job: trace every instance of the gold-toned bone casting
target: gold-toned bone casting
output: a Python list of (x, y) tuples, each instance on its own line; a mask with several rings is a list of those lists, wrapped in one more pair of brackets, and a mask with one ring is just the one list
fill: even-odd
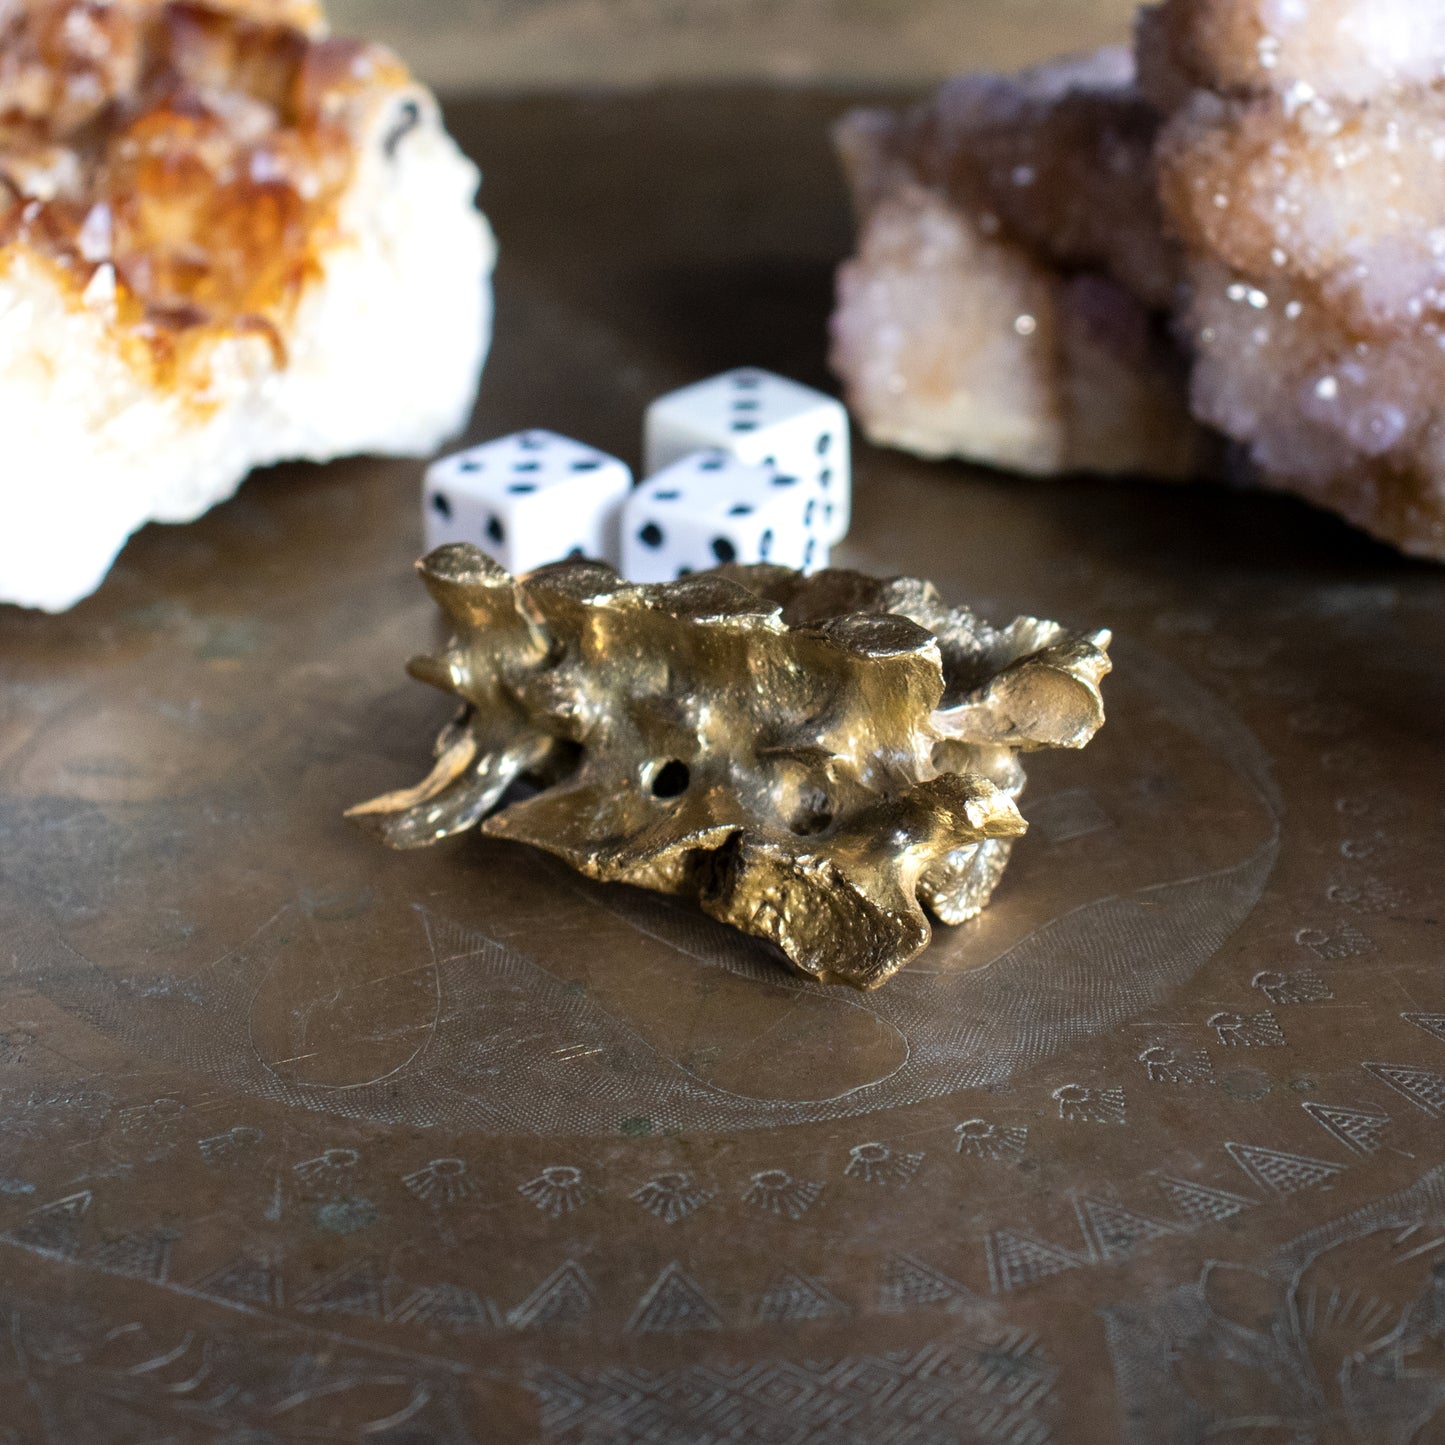
[[(798, 971), (825, 982), (875, 988), (922, 950), (932, 937), (924, 906), (945, 923), (961, 923), (986, 906), (1024, 824), (1014, 801), (1023, 786), (1022, 751), (1085, 746), (1104, 721), (1099, 684), (1110, 668), (1108, 631), (1081, 634), (1028, 617), (996, 630), (963, 609), (948, 609), (930, 583), (829, 570), (808, 578), (781, 567), (732, 565), (663, 585), (630, 585), (601, 563), (561, 562), (516, 580), (470, 544), (442, 546), (418, 564), (423, 580), (455, 631), (443, 655), (412, 660), (411, 675), (460, 697), (466, 706), (437, 742), (437, 764), (425, 782), (350, 810), (396, 848), (421, 847), (471, 828), (545, 849), (592, 878), (692, 897), (712, 916), (775, 944)], [(541, 790), (494, 813), (509, 785), (525, 776)]]

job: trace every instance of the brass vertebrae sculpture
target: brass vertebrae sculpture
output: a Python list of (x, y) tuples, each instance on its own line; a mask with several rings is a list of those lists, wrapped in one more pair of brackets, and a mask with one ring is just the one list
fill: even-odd
[[(470, 544), (442, 546), (418, 564), (425, 583), (456, 631), (443, 655), (413, 660), (411, 674), (463, 699), (463, 712), (438, 738), (436, 767), (423, 783), (351, 810), (396, 848), (421, 847), (471, 828), (550, 851), (587, 876), (695, 898), (710, 915), (776, 945), (797, 970), (820, 981), (875, 988), (922, 950), (932, 937), (925, 907), (946, 924), (962, 923), (986, 906), (1024, 824), (1014, 801), (1024, 782), (1021, 751), (1085, 746), (1104, 721), (1099, 683), (1109, 670), (1108, 631), (1080, 634), (1028, 617), (996, 631), (964, 609), (948, 609), (930, 583), (833, 570), (807, 578), (782, 567), (733, 565), (663, 585), (631, 585), (598, 562), (561, 562), (516, 580)], [(497, 810), (510, 786), (525, 779), (539, 789)]]

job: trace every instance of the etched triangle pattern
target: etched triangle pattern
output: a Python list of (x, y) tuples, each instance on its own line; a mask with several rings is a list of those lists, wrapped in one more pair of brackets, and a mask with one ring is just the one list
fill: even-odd
[(278, 1308), (284, 1301), (284, 1289), (279, 1272), (270, 1261), (250, 1254), (241, 1254), (218, 1270), (196, 1282), (192, 1287), (199, 1293), (234, 1302), (266, 1308)]
[(772, 1281), (760, 1301), (756, 1315), (757, 1323), (771, 1323), (812, 1320), (849, 1314), (849, 1308), (815, 1279), (792, 1272), (786, 1272)]
[(1156, 1182), (1177, 1213), (1191, 1225), (1198, 1227), (1213, 1223), (1219, 1223), (1257, 1205), (1257, 1201), (1230, 1191), (1168, 1176), (1161, 1176)]
[(1389, 1116), (1375, 1111), (1307, 1102), (1302, 1106), (1309, 1115), (1339, 1141), (1358, 1154), (1367, 1155), (1377, 1152), (1383, 1147), (1383, 1138), (1391, 1122)]
[(1364, 1068), (1382, 1082), (1399, 1093), (1432, 1117), (1440, 1117), (1445, 1111), (1445, 1075), (1418, 1067), (1377, 1063), (1365, 1063)]
[(516, 1329), (574, 1329), (580, 1327), (591, 1314), (595, 1299), (595, 1291), (585, 1271), (573, 1261), (568, 1261), (555, 1271), (525, 1300), (509, 1313), (509, 1322)]
[(674, 1261), (666, 1267), (643, 1296), (626, 1327), (630, 1333), (672, 1333), (720, 1328), (722, 1321), (718, 1310), (699, 1285)]
[(1433, 1013), (1408, 1012), (1402, 1014), (1402, 1018), (1420, 1028), (1440, 1042), (1445, 1042), (1445, 1014)]
[(451, 1284), (445, 1284), (417, 1287), (391, 1315), (391, 1322), (459, 1331), (489, 1330), (497, 1327), (501, 1322), (494, 1307), (473, 1291)]
[(1111, 1260), (1130, 1255), (1138, 1246), (1177, 1233), (1173, 1225), (1105, 1201), (1080, 1195), (1075, 1202), (1081, 1227), (1097, 1258), (1101, 1260)]
[(879, 1307), (884, 1312), (897, 1313), (935, 1305), (952, 1305), (974, 1302), (977, 1297), (968, 1288), (912, 1255), (895, 1255), (887, 1262), (880, 1290)]
[(112, 1273), (159, 1283), (167, 1280), (172, 1247), (178, 1237), (173, 1231), (162, 1230), (128, 1234), (101, 1244), (90, 1258), (97, 1268)]
[(72, 1258), (78, 1251), (83, 1222), (92, 1202), (93, 1194), (87, 1190), (73, 1194), (36, 1210), (14, 1228), (0, 1236), (8, 1241), (33, 1251)]
[(331, 1312), (377, 1319), (384, 1318), (382, 1282), (377, 1261), (368, 1257), (335, 1271), (296, 1299), (296, 1308), (306, 1312)]
[(1312, 1189), (1329, 1186), (1346, 1169), (1344, 1165), (1307, 1156), (1227, 1141), (1225, 1147), (1237, 1165), (1257, 1183), (1277, 1194), (1286, 1196)]
[(988, 1235), (987, 1246), (990, 1274), (995, 1292), (1008, 1292), (1029, 1286), (1041, 1280), (1080, 1266), (1084, 1262), (1074, 1253), (1028, 1235), (1001, 1229)]

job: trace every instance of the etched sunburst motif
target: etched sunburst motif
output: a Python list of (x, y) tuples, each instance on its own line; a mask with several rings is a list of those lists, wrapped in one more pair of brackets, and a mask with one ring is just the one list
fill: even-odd
[(1121, 1125), (1126, 1123), (1126, 1100), (1124, 1090), (1118, 1086), (1094, 1087), (1077, 1084), (1065, 1084), (1055, 1089), (1052, 1094), (1058, 1105), (1060, 1118), (1067, 1122), (1076, 1122)]
[(1150, 1081), (1186, 1086), (1213, 1082), (1213, 1062), (1207, 1050), (1202, 1048), (1178, 1048), (1163, 1044), (1155, 1044), (1144, 1049), (1138, 1057)]
[(538, 1176), (518, 1186), (518, 1192), (539, 1208), (555, 1218), (578, 1209), (587, 1199), (591, 1192), (585, 1184), (581, 1170), (573, 1166), (553, 1165), (544, 1168)]
[(1284, 1005), (1327, 1001), (1334, 998), (1333, 990), (1322, 976), (1310, 969), (1298, 969), (1291, 972), (1268, 970), (1257, 973), (1252, 980), (1252, 985), (1261, 990), (1273, 1004)]
[(1022, 1157), (1027, 1141), (1027, 1126), (1002, 1126), (978, 1118), (960, 1122), (954, 1129), (956, 1152), (988, 1161), (1015, 1164)]
[(439, 1158), (431, 1161), (423, 1168), (402, 1177), (402, 1182), (409, 1191), (418, 1198), (429, 1203), (448, 1205), (454, 1204), (475, 1194), (481, 1185), (470, 1173), (464, 1161), (454, 1158)]
[(744, 1202), (757, 1208), (795, 1220), (801, 1217), (817, 1201), (825, 1186), (820, 1182), (796, 1179), (786, 1171), (779, 1169), (769, 1169), (754, 1174), (742, 1197)]
[(186, 1105), (176, 1098), (167, 1096), (146, 1104), (126, 1108), (120, 1111), (118, 1122), (119, 1134), (131, 1142), (153, 1149), (168, 1149), (174, 1145), (180, 1121), (188, 1111)]
[(630, 1197), (645, 1209), (666, 1223), (673, 1223), (693, 1213), (714, 1197), (713, 1192), (702, 1187), (686, 1172), (669, 1172), (652, 1179), (633, 1192)]
[(860, 1179), (867, 1182), (905, 1187), (914, 1177), (924, 1157), (922, 1153), (899, 1153), (879, 1142), (868, 1142), (853, 1147), (844, 1173), (849, 1177)]
[(197, 1146), (204, 1159), (209, 1163), (226, 1159), (261, 1142), (265, 1136), (260, 1129), (245, 1125), (239, 1125), (219, 1134), (200, 1139)]
[(347, 1186), (359, 1159), (358, 1151), (348, 1148), (330, 1148), (317, 1157), (293, 1165), (293, 1172), (301, 1184), (312, 1190), (334, 1190)]

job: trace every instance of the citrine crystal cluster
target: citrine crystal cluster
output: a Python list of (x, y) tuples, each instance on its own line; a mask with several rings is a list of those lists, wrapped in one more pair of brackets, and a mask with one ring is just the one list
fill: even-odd
[(187, 522), (232, 493), (251, 468), (297, 457), (319, 461), (364, 451), (422, 457), (460, 430), (471, 410), (490, 335), (493, 236), (473, 202), (480, 175), (444, 131), (437, 101), (385, 48), (330, 35), (313, 0), (0, 0), (0, 424), (8, 459), (0, 479), (0, 601), (62, 611), (99, 586), (127, 537), (149, 520)]
[(1172, 0), (1142, 13), (1134, 56), (1118, 50), (1013, 76), (963, 76), (914, 113), (856, 112), (838, 133), (862, 220), (858, 253), (841, 272), (833, 357), (868, 434), (927, 455), (954, 454), (1033, 472), (1139, 472), (1170, 479), (1219, 471), (1301, 495), (1409, 552), (1445, 560), (1445, 10), (1433, 0)]
[(1025, 780), (1019, 755), (1034, 748), (1082, 748), (1104, 721), (1099, 683), (1109, 670), (1109, 632), (1078, 633), (1027, 616), (997, 630), (963, 609), (948, 608), (930, 583), (830, 570), (808, 577), (781, 567), (736, 565), (658, 585), (631, 585), (598, 562), (560, 562), (517, 580), (467, 543), (438, 548), (419, 567), (454, 633), (445, 651), (410, 663), (412, 675), (461, 698), (462, 712), (438, 739), (436, 767), (422, 784), (352, 810), (395, 848), (421, 847), (471, 828), (547, 850), (587, 876), (695, 899), (708, 914), (774, 944), (797, 970), (820, 981), (875, 988), (931, 941), (929, 917), (960, 924), (986, 906), (1024, 824), (1015, 802)]

